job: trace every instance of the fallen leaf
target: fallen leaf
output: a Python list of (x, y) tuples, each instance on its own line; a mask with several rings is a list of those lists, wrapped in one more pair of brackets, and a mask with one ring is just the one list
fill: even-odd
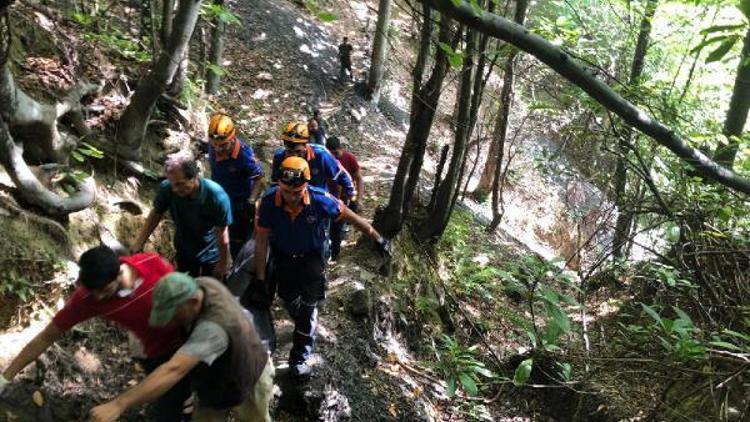
[(38, 390), (37, 390), (33, 393), (32, 398), (33, 402), (39, 407), (42, 407), (44, 404), (44, 397), (40, 391)]
[(389, 412), (394, 418), (397, 417), (398, 413), (398, 412), (394, 403), (391, 403), (389, 407)]

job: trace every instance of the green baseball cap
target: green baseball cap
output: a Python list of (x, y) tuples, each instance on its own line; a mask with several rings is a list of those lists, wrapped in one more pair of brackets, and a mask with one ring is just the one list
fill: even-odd
[(157, 283), (153, 291), (152, 298), (152, 307), (149, 320), (149, 325), (156, 327), (166, 326), (172, 319), (178, 307), (180, 306), (193, 296), (197, 289), (197, 283), (192, 277), (184, 273), (177, 272), (173, 272), (162, 277)]

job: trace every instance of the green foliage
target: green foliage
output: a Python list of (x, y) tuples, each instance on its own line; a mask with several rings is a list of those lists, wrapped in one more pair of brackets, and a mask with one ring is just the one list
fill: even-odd
[(440, 49), (446, 53), (450, 66), (454, 68), (459, 68), (463, 65), (463, 61), (466, 55), (462, 52), (457, 52), (448, 44), (440, 41), (439, 45)]
[(92, 26), (95, 22), (95, 16), (91, 14), (77, 11), (74, 11), (70, 14), (73, 21), (82, 26), (87, 27)]
[(141, 63), (149, 63), (152, 59), (151, 51), (143, 46), (140, 42), (125, 34), (118, 30), (113, 30), (105, 34), (96, 34), (90, 33), (84, 34), (84, 39), (91, 41), (97, 40), (102, 42), (111, 50), (125, 58), (131, 60)]
[(93, 145), (85, 141), (81, 141), (77, 148), (71, 152), (71, 156), (74, 160), (82, 163), (89, 159), (96, 159), (96, 160), (104, 158), (104, 152)]
[(533, 367), (533, 358), (529, 358), (521, 362), (514, 372), (514, 376), (513, 381), (514, 385), (519, 386), (525, 385), (530, 377)]
[(441, 372), (446, 381), (448, 397), (454, 397), (457, 389), (460, 388), (468, 394), (475, 397), (479, 392), (481, 382), (481, 378), (494, 378), (495, 376), (478, 358), (476, 353), (479, 346), (465, 347), (456, 341), (453, 337), (443, 334), (440, 338), (440, 346), (436, 346), (433, 340), (431, 347), (436, 358), (436, 362), (430, 364), (436, 369)]
[(0, 296), (13, 295), (23, 302), (27, 302), (33, 295), (33, 289), (34, 285), (24, 276), (13, 276), (9, 277), (4, 277), (3, 281), (0, 284)]
[(308, 11), (314, 15), (315, 15), (324, 22), (332, 22), (338, 19), (337, 15), (330, 11), (325, 10), (317, 1), (313, 0), (305, 0), (304, 4)]
[(207, 63), (206, 67), (208, 71), (215, 74), (219, 76), (223, 76), (227, 74), (227, 71), (220, 65), (219, 65), (212, 63)]
[(643, 310), (654, 322), (645, 326), (631, 325), (627, 329), (636, 334), (647, 334), (644, 340), (653, 335), (665, 351), (676, 361), (685, 361), (706, 358), (707, 348), (703, 340), (703, 332), (695, 326), (690, 317), (682, 310), (676, 306), (672, 307), (676, 317), (672, 319), (660, 315), (654, 307), (641, 303)]
[(211, 2), (203, 2), (201, 6), (201, 15), (208, 20), (212, 20), (216, 18), (227, 25), (240, 25), (241, 21), (239, 17), (228, 10), (225, 6)]

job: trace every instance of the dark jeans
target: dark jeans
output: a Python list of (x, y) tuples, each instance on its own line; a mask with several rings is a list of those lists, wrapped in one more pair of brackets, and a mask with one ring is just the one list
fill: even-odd
[(353, 80), (353, 76), (352, 67), (351, 61), (345, 60), (341, 60), (340, 75), (340, 80), (343, 80), (346, 74), (346, 70), (348, 70), (350, 80)]
[[(153, 403), (149, 410), (149, 419), (158, 422), (181, 422), (190, 420), (190, 415), (184, 415), (183, 412), (184, 403), (192, 394), (189, 375), (182, 379)], [(172, 355), (160, 357), (143, 359), (140, 361), (144, 368), (149, 374), (162, 364), (168, 361)]]
[(316, 328), (319, 302), (325, 298), (326, 288), (325, 268), (323, 258), (323, 252), (316, 252), (296, 257), (289, 256), (277, 251), (272, 251), (273, 260), (272, 277), (277, 287), (279, 296), (284, 302), (284, 306), (295, 324), (295, 329), (292, 348), (289, 356), (289, 363), (293, 365), (305, 362), (311, 356), (313, 348)]
[(230, 252), (233, 259), (242, 247), (251, 236), (253, 232), (254, 216), (254, 207), (244, 202), (239, 202), (232, 201), (232, 207), (233, 223), (229, 226)]
[[(341, 250), (341, 242), (346, 239), (348, 230), (349, 223), (342, 220), (336, 221), (332, 220), (330, 228), (330, 256), (333, 261), (337, 260)], [(357, 202), (352, 202), (349, 206), (350, 210), (358, 214), (359, 208)]]
[(212, 276), (215, 267), (218, 262), (208, 263), (200, 263), (197, 258), (194, 257), (191, 259), (183, 257), (177, 254), (176, 259), (176, 271), (186, 273), (193, 277), (206, 276)]

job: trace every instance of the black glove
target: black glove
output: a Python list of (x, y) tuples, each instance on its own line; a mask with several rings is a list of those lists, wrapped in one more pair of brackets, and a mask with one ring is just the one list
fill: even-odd
[(254, 277), (246, 291), (246, 298), (245, 302), (249, 305), (259, 309), (269, 309), (274, 301), (273, 292), (271, 291), (269, 282), (265, 280), (260, 280)]
[(392, 258), (392, 246), (390, 240), (389, 240), (381, 236), (381, 241), (376, 244), (377, 250), (379, 254), (382, 258)]
[(349, 201), (348, 208), (355, 213), (359, 213), (359, 206), (357, 201), (355, 200)]

